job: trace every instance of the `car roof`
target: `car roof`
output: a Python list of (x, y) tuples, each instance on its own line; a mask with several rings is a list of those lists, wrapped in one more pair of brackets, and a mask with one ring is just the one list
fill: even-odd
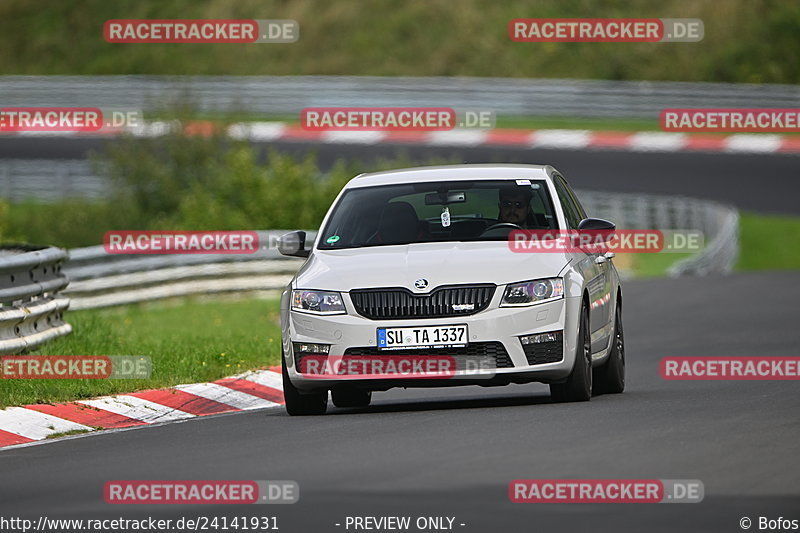
[(527, 179), (548, 179), (548, 172), (552, 167), (545, 165), (497, 164), (463, 164), (461, 165), (449, 165), (416, 167), (362, 174), (349, 181), (345, 188), (355, 188), (404, 183), (455, 181)]

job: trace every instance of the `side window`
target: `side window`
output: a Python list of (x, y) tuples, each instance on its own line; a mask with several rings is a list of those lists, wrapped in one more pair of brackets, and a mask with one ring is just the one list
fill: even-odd
[(580, 222), (585, 217), (581, 216), (582, 209), (577, 205), (562, 177), (558, 175), (554, 175), (554, 183), (562, 208), (564, 212), (567, 224), (572, 229), (577, 229)]
[(580, 221), (588, 217), (583, 207), (577, 197), (575, 193), (563, 177), (560, 177), (563, 182), (565, 187), (569, 194), (572, 201), (576, 207), (578, 213), (580, 217)]

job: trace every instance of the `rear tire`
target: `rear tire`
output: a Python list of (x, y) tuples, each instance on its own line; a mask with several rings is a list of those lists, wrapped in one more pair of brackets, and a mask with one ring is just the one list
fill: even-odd
[(618, 300), (615, 314), (614, 335), (612, 339), (613, 344), (607, 361), (603, 366), (596, 369), (594, 381), (597, 392), (604, 393), (614, 394), (623, 392), (625, 387), (625, 351), (621, 304)]
[(332, 401), (335, 406), (341, 408), (364, 407), (369, 406), (372, 395), (372, 391), (350, 388), (344, 388), (342, 389), (335, 389), (331, 391)]
[(283, 390), (286, 410), (289, 415), (294, 416), (323, 415), (327, 411), (328, 395), (327, 390), (308, 394), (301, 394), (298, 389), (294, 386), (288, 376), (287, 368), (285, 358), (282, 353), (282, 374)]
[(581, 311), (579, 330), (577, 342), (574, 366), (565, 383), (550, 384), (551, 398), (557, 402), (570, 402), (587, 401), (591, 399), (592, 389), (591, 344), (588, 309), (584, 304)]

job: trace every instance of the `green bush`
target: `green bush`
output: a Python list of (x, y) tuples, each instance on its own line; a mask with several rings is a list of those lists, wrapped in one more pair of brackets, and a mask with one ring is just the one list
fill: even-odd
[(0, 240), (5, 243), (16, 242), (45, 245), (55, 245), (65, 247), (73, 247), (93, 245), (102, 242), (104, 232), (113, 229), (129, 229), (124, 217), (125, 213), (117, 209), (109, 202), (74, 199), (68, 199), (54, 204), (31, 201), (7, 205), (7, 209), (0, 209)]
[(127, 138), (109, 148), (108, 152), (98, 157), (98, 168), (106, 168), (114, 188), (113, 203), (122, 209), (132, 229), (226, 230), (252, 228), (314, 228), (318, 226), (334, 197), (355, 172), (342, 162), (325, 174), (319, 169), (312, 154), (301, 159), (270, 149), (264, 162), (259, 162), (258, 152), (251, 144), (216, 135), (208, 137), (171, 134), (164, 137), (151, 139)]
[[(126, 137), (108, 145), (104, 151), (93, 156), (96, 172), (110, 181), (112, 193), (108, 200), (98, 201), (71, 199), (49, 204), (31, 201), (9, 205), (0, 203), (0, 236), (2, 240), (73, 247), (101, 244), (105, 232), (111, 230), (209, 230), (317, 228), (334, 198), (349, 179), (361, 172), (413, 165), (407, 157), (379, 161), (368, 164), (341, 160), (325, 173), (320, 169), (313, 154), (298, 158), (273, 149), (263, 154), (249, 142), (235, 141), (221, 135), (204, 136), (174, 133), (154, 138)], [(449, 162), (436, 159), (430, 163)]]

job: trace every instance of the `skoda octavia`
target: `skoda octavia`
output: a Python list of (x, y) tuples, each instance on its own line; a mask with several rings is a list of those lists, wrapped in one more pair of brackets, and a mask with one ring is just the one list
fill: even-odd
[(325, 217), (312, 245), (306, 246), (306, 232), (294, 231), (277, 240), (280, 253), (307, 258), (282, 295), (281, 304), (283, 386), (287, 412), (292, 415), (324, 414), (329, 396), (337, 407), (363, 407), (369, 405), (373, 392), (402, 387), (547, 383), (554, 401), (587, 401), (595, 393), (622, 393), (626, 380), (620, 280), (608, 248), (542, 247), (528, 253), (511, 245), (525, 231), (614, 231), (613, 223), (588, 216), (563, 176), (554, 167), (527, 165), (456, 165), (407, 169), (359, 175), (343, 188)]

